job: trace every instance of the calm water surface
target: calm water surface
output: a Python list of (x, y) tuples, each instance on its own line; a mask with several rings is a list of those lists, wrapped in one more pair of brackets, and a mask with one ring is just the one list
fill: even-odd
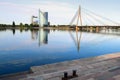
[(120, 32), (117, 30), (102, 30), (98, 33), (84, 32), (79, 32), (71, 31), (51, 30), (45, 30), (41, 29), (41, 30), (17, 30), (0, 30), (0, 75), (18, 72), (29, 70), (31, 66), (41, 65), (59, 62), (77, 59), (86, 58), (102, 55), (107, 54), (113, 53), (120, 52)]

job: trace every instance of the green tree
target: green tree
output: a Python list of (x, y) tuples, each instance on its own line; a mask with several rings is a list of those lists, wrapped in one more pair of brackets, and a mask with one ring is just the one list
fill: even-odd
[(20, 31), (21, 33), (23, 29), (24, 31), (24, 27), (23, 23), (20, 23)]
[(25, 27), (28, 27), (30, 25), (26, 24), (25, 23)]
[(24, 24), (20, 23), (20, 27), (23, 27), (23, 25)]
[(13, 20), (12, 27), (15, 27), (15, 22)]

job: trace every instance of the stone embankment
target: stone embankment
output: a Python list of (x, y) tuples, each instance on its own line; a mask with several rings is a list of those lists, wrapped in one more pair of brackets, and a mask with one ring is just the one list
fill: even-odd
[(95, 57), (91, 58), (81, 59), (71, 61), (67, 61), (59, 63), (50, 64), (41, 66), (35, 66), (31, 67), (31, 70), (30, 70), (32, 73), (21, 75), (23, 74), (15, 76), (1, 77), (0, 80), (120, 80), (120, 53), (113, 53), (115, 54), (111, 54)]

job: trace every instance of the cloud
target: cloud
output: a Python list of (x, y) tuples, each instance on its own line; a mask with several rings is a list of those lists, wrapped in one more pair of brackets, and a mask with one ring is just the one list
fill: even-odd
[(70, 4), (69, 3), (57, 2), (53, 1), (55, 2), (49, 1), (34, 1), (34, 3), (26, 4), (21, 4), (6, 2), (0, 2), (0, 6), (2, 6), (6, 9), (4, 10), (8, 10), (6, 12), (10, 13), (12, 15), (17, 14), (22, 17), (25, 17), (24, 20), (22, 18), (20, 22), (25, 20), (30, 21), (30, 16), (34, 15), (38, 15), (38, 11), (39, 7), (42, 11), (47, 11), (49, 14), (49, 21), (53, 24), (67, 24), (69, 23), (71, 18), (73, 18), (70, 16), (73, 16), (75, 12), (75, 11), (74, 7)]

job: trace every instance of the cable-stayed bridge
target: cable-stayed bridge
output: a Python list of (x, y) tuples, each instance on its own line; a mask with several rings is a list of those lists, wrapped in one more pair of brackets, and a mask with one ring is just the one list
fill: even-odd
[(95, 13), (91, 11), (84, 8), (81, 8), (81, 6), (79, 6), (78, 10), (77, 10), (69, 24), (70, 26), (75, 27), (120, 27), (120, 23), (114, 21), (110, 19)]
[[(120, 28), (120, 23), (114, 21), (108, 18), (104, 17), (89, 10), (83, 8), (82, 9), (80, 5), (79, 7), (72, 19), (69, 24), (70, 26), (71, 27), (75, 29), (75, 33), (74, 35), (70, 29), (69, 33), (70, 35), (75, 44), (76, 47), (79, 52), (80, 48), (80, 43), (82, 39), (82, 31), (79, 30), (87, 30), (91, 32), (93, 32), (94, 29), (96, 31), (94, 32), (99, 32), (101, 27), (103, 29), (105, 28), (106, 31), (106, 28), (114, 28), (112, 27), (116, 28)], [(100, 38), (99, 41), (95, 42), (94, 46), (95, 45), (97, 45), (97, 44), (104, 41), (105, 40), (106, 40), (107, 40), (105, 35), (105, 38), (105, 39), (103, 38), (102, 41)], [(95, 41), (97, 37), (95, 38), (91, 38), (93, 37), (89, 38), (94, 42), (94, 39)], [(104, 37), (103, 35), (100, 36), (103, 37)]]

